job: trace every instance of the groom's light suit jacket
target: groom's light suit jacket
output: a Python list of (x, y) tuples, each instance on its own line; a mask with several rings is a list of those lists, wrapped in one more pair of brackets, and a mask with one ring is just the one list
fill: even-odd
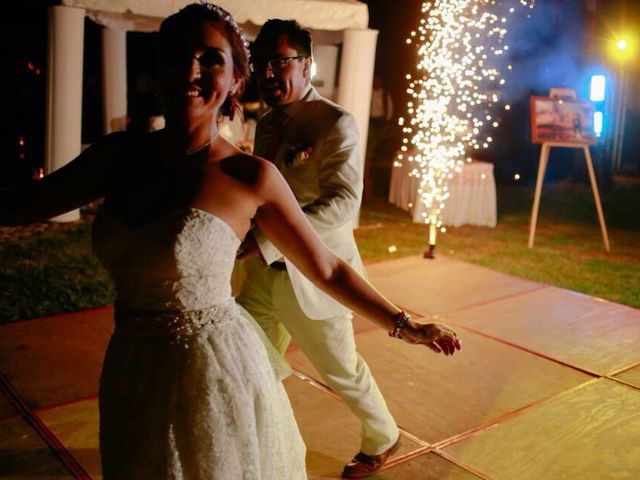
[[(360, 205), (362, 190), (362, 160), (358, 146), (359, 134), (354, 117), (341, 107), (320, 96), (315, 89), (310, 88), (309, 92), (299, 101), (285, 107), (284, 133), (274, 158), (269, 158), (274, 132), (274, 111), (267, 112), (259, 121), (256, 128), (254, 154), (273, 161), (288, 183), (311, 224), (329, 249), (364, 275), (364, 268), (353, 235), (354, 221)], [(342, 315), (350, 311), (314, 285), (258, 231), (256, 237), (262, 253), (268, 264), (274, 261), (285, 261), (296, 298), (303, 312), (311, 319), (325, 319)], [(312, 150), (307, 160), (300, 155), (294, 160), (295, 153), (309, 146)]]

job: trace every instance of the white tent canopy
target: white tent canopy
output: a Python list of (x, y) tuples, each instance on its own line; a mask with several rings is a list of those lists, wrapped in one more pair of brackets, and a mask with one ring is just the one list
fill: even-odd
[[(153, 31), (158, 29), (161, 20), (194, 1), (192, 0), (61, 0), (61, 5), (49, 7), (49, 41), (46, 143), (46, 169), (49, 173), (63, 166), (81, 152), (81, 113), (84, 16), (88, 16), (105, 28), (102, 35), (103, 65), (103, 109), (105, 133), (125, 128), (127, 115), (126, 92), (126, 31)], [(271, 18), (296, 19), (302, 26), (313, 30), (316, 46), (321, 38), (332, 39), (325, 43), (342, 42), (342, 51), (337, 102), (353, 114), (361, 131), (361, 153), (365, 152), (377, 35), (378, 31), (368, 29), (368, 7), (358, 0), (215, 0), (214, 2), (228, 11), (245, 30), (250, 38), (259, 26)], [(77, 210), (54, 218), (55, 221), (72, 221), (80, 218)]]
[[(303, 27), (319, 30), (331, 30), (366, 29), (368, 25), (368, 9), (365, 3), (353, 0), (215, 0), (214, 3), (230, 12), (238, 24), (251, 23), (261, 25), (271, 18), (295, 18)], [(193, 0), (63, 0), (62, 4), (71, 7), (82, 8), (98, 23), (105, 26), (145, 31), (157, 24), (159, 20), (172, 14), (188, 4), (193, 3)]]

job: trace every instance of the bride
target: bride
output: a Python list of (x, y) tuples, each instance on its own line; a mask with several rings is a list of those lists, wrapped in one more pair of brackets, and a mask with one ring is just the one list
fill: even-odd
[(267, 161), (241, 152), (218, 135), (216, 120), (223, 116), (233, 117), (249, 71), (246, 44), (241, 32), (227, 11), (210, 4), (192, 4), (163, 21), (160, 31), (160, 85), (166, 113), (166, 129), (148, 134), (115, 133), (94, 144), (71, 163), (36, 183), (32, 188), (2, 202), (0, 224), (13, 225), (40, 221), (102, 197), (106, 198), (96, 217), (93, 235), (94, 251), (112, 275), (116, 288), (115, 329), (106, 352), (100, 384), (100, 446), (104, 479), (305, 479), (305, 449), (284, 390), (276, 359), (271, 361), (259, 330), (231, 297), (230, 278), (237, 249), (253, 221), (300, 270), (326, 292), (408, 343), (422, 344), (449, 355), (461, 347), (455, 332), (441, 324), (416, 324), (324, 246), (308, 224), (293, 195), (275, 167)]

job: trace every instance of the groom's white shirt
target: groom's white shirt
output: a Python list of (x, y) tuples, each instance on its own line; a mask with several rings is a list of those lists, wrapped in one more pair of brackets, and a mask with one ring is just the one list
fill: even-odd
[[(363, 275), (364, 269), (353, 235), (353, 222), (360, 206), (362, 190), (362, 160), (358, 146), (359, 134), (354, 117), (341, 107), (320, 96), (313, 87), (309, 87), (309, 91), (298, 101), (284, 107), (284, 132), (281, 144), (272, 160), (286, 180), (314, 229), (329, 248)], [(305, 315), (313, 319), (324, 319), (343, 315), (350, 310), (316, 287), (260, 232), (256, 230), (255, 235), (262, 254), (268, 264), (277, 261), (285, 261), (296, 298)], [(274, 129), (274, 114), (271, 110), (259, 120), (256, 129), (254, 155), (266, 157)], [(312, 150), (306, 161), (291, 163), (293, 153), (309, 146)]]

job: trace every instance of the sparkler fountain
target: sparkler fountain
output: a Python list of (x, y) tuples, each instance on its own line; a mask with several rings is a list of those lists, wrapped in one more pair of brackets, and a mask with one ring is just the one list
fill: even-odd
[(447, 231), (442, 222), (442, 213), (449, 195), (447, 184), (455, 172), (460, 170), (464, 161), (470, 162), (472, 152), (488, 147), (493, 140), (485, 127), (498, 127), (499, 123), (492, 113), (500, 102), (499, 88), (506, 82), (496, 60), (510, 49), (505, 42), (508, 17), (514, 13), (517, 7), (533, 8), (535, 0), (435, 0), (422, 2), (420, 25), (407, 39), (407, 44), (416, 44), (418, 61), (416, 75), (407, 74), (409, 100), (408, 105), (409, 120), (399, 119), (404, 136), (397, 162), (410, 161), (414, 166), (409, 174), (419, 179), (418, 200), (425, 205), (423, 216), (425, 223), (429, 225), (429, 245), (425, 258), (434, 258), (437, 230)]

